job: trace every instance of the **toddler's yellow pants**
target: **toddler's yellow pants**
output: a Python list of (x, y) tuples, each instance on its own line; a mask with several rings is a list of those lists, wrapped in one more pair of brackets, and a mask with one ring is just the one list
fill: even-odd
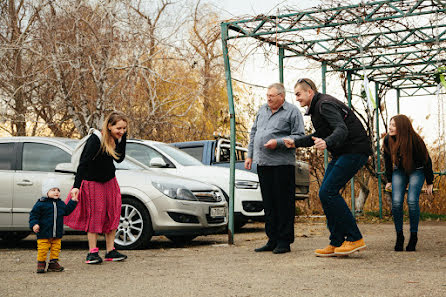
[(55, 259), (59, 259), (59, 256), (61, 248), (61, 238), (51, 238), (47, 239), (38, 239), (37, 242), (37, 248), (38, 252), (37, 256), (37, 260), (41, 262), (46, 261), (47, 256), (49, 249), (50, 251), (50, 260)]

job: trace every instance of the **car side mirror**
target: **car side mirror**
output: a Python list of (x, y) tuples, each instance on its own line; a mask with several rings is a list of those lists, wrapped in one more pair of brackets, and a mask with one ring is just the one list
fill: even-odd
[(168, 167), (166, 163), (163, 159), (159, 157), (154, 157), (156, 158), (152, 158), (149, 165), (151, 167), (159, 168), (163, 168)]
[(55, 170), (56, 172), (67, 173), (71, 173), (75, 174), (77, 169), (76, 167), (75, 169), (72, 163), (59, 163), (58, 165), (57, 163)]

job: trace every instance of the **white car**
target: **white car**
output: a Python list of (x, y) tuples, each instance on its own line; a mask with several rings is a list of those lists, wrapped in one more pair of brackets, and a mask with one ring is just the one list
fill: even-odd
[[(116, 245), (121, 249), (133, 249), (145, 247), (153, 235), (164, 235), (173, 241), (182, 242), (191, 241), (195, 236), (219, 233), (227, 228), (227, 203), (221, 190), (212, 185), (151, 170), (130, 157), (121, 162), (116, 164), (116, 176), (121, 189), (122, 199), (121, 217), (115, 240)], [(78, 140), (62, 138), (30, 137), (0, 137), (0, 183), (2, 191), (0, 191), (0, 238), (7, 240), (18, 240), (25, 237), (30, 233), (29, 223), (29, 213), (35, 203), (41, 196), (41, 188), (42, 180), (51, 176), (59, 180), (61, 187), (61, 198), (66, 198), (74, 181), (74, 171), (71, 164), (71, 154)]]
[[(225, 197), (229, 200), (229, 168), (204, 165), (195, 158), (171, 145), (160, 142), (130, 139), (127, 141), (126, 154), (155, 170), (194, 179), (215, 185), (224, 191)], [(245, 224), (248, 219), (260, 219), (264, 217), (263, 203), (259, 184), (258, 175), (247, 171), (236, 169), (235, 176), (234, 213), (234, 224), (237, 229)]]

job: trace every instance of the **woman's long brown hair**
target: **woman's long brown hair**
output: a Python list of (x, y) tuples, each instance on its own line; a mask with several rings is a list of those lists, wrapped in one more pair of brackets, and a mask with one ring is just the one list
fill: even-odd
[(126, 122), (128, 125), (128, 119), (126, 115), (122, 112), (118, 111), (113, 111), (108, 115), (104, 121), (102, 128), (102, 130), (101, 151), (106, 153), (111, 156), (115, 159), (118, 159), (119, 157), (115, 150), (116, 145), (114, 139), (111, 135), (109, 128), (108, 130), (108, 125), (114, 125), (118, 122), (122, 120)]
[(407, 116), (399, 114), (391, 118), (395, 121), (396, 133), (395, 137), (389, 136), (389, 152), (391, 156), (392, 162), (394, 164), (401, 168), (402, 167), (406, 173), (411, 173), (415, 169), (414, 160), (414, 153), (422, 154), (424, 162), (427, 162), (428, 158), (428, 154), (426, 146), (422, 138), (415, 131), (410, 120)]

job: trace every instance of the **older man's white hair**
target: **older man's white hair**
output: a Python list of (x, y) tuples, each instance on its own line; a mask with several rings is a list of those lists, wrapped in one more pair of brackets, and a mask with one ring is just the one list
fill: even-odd
[(286, 93), (284, 85), (281, 83), (274, 83), (270, 85), (269, 85), (267, 89), (269, 90), (273, 88), (275, 88), (277, 90), (278, 94), (283, 94), (285, 98)]

